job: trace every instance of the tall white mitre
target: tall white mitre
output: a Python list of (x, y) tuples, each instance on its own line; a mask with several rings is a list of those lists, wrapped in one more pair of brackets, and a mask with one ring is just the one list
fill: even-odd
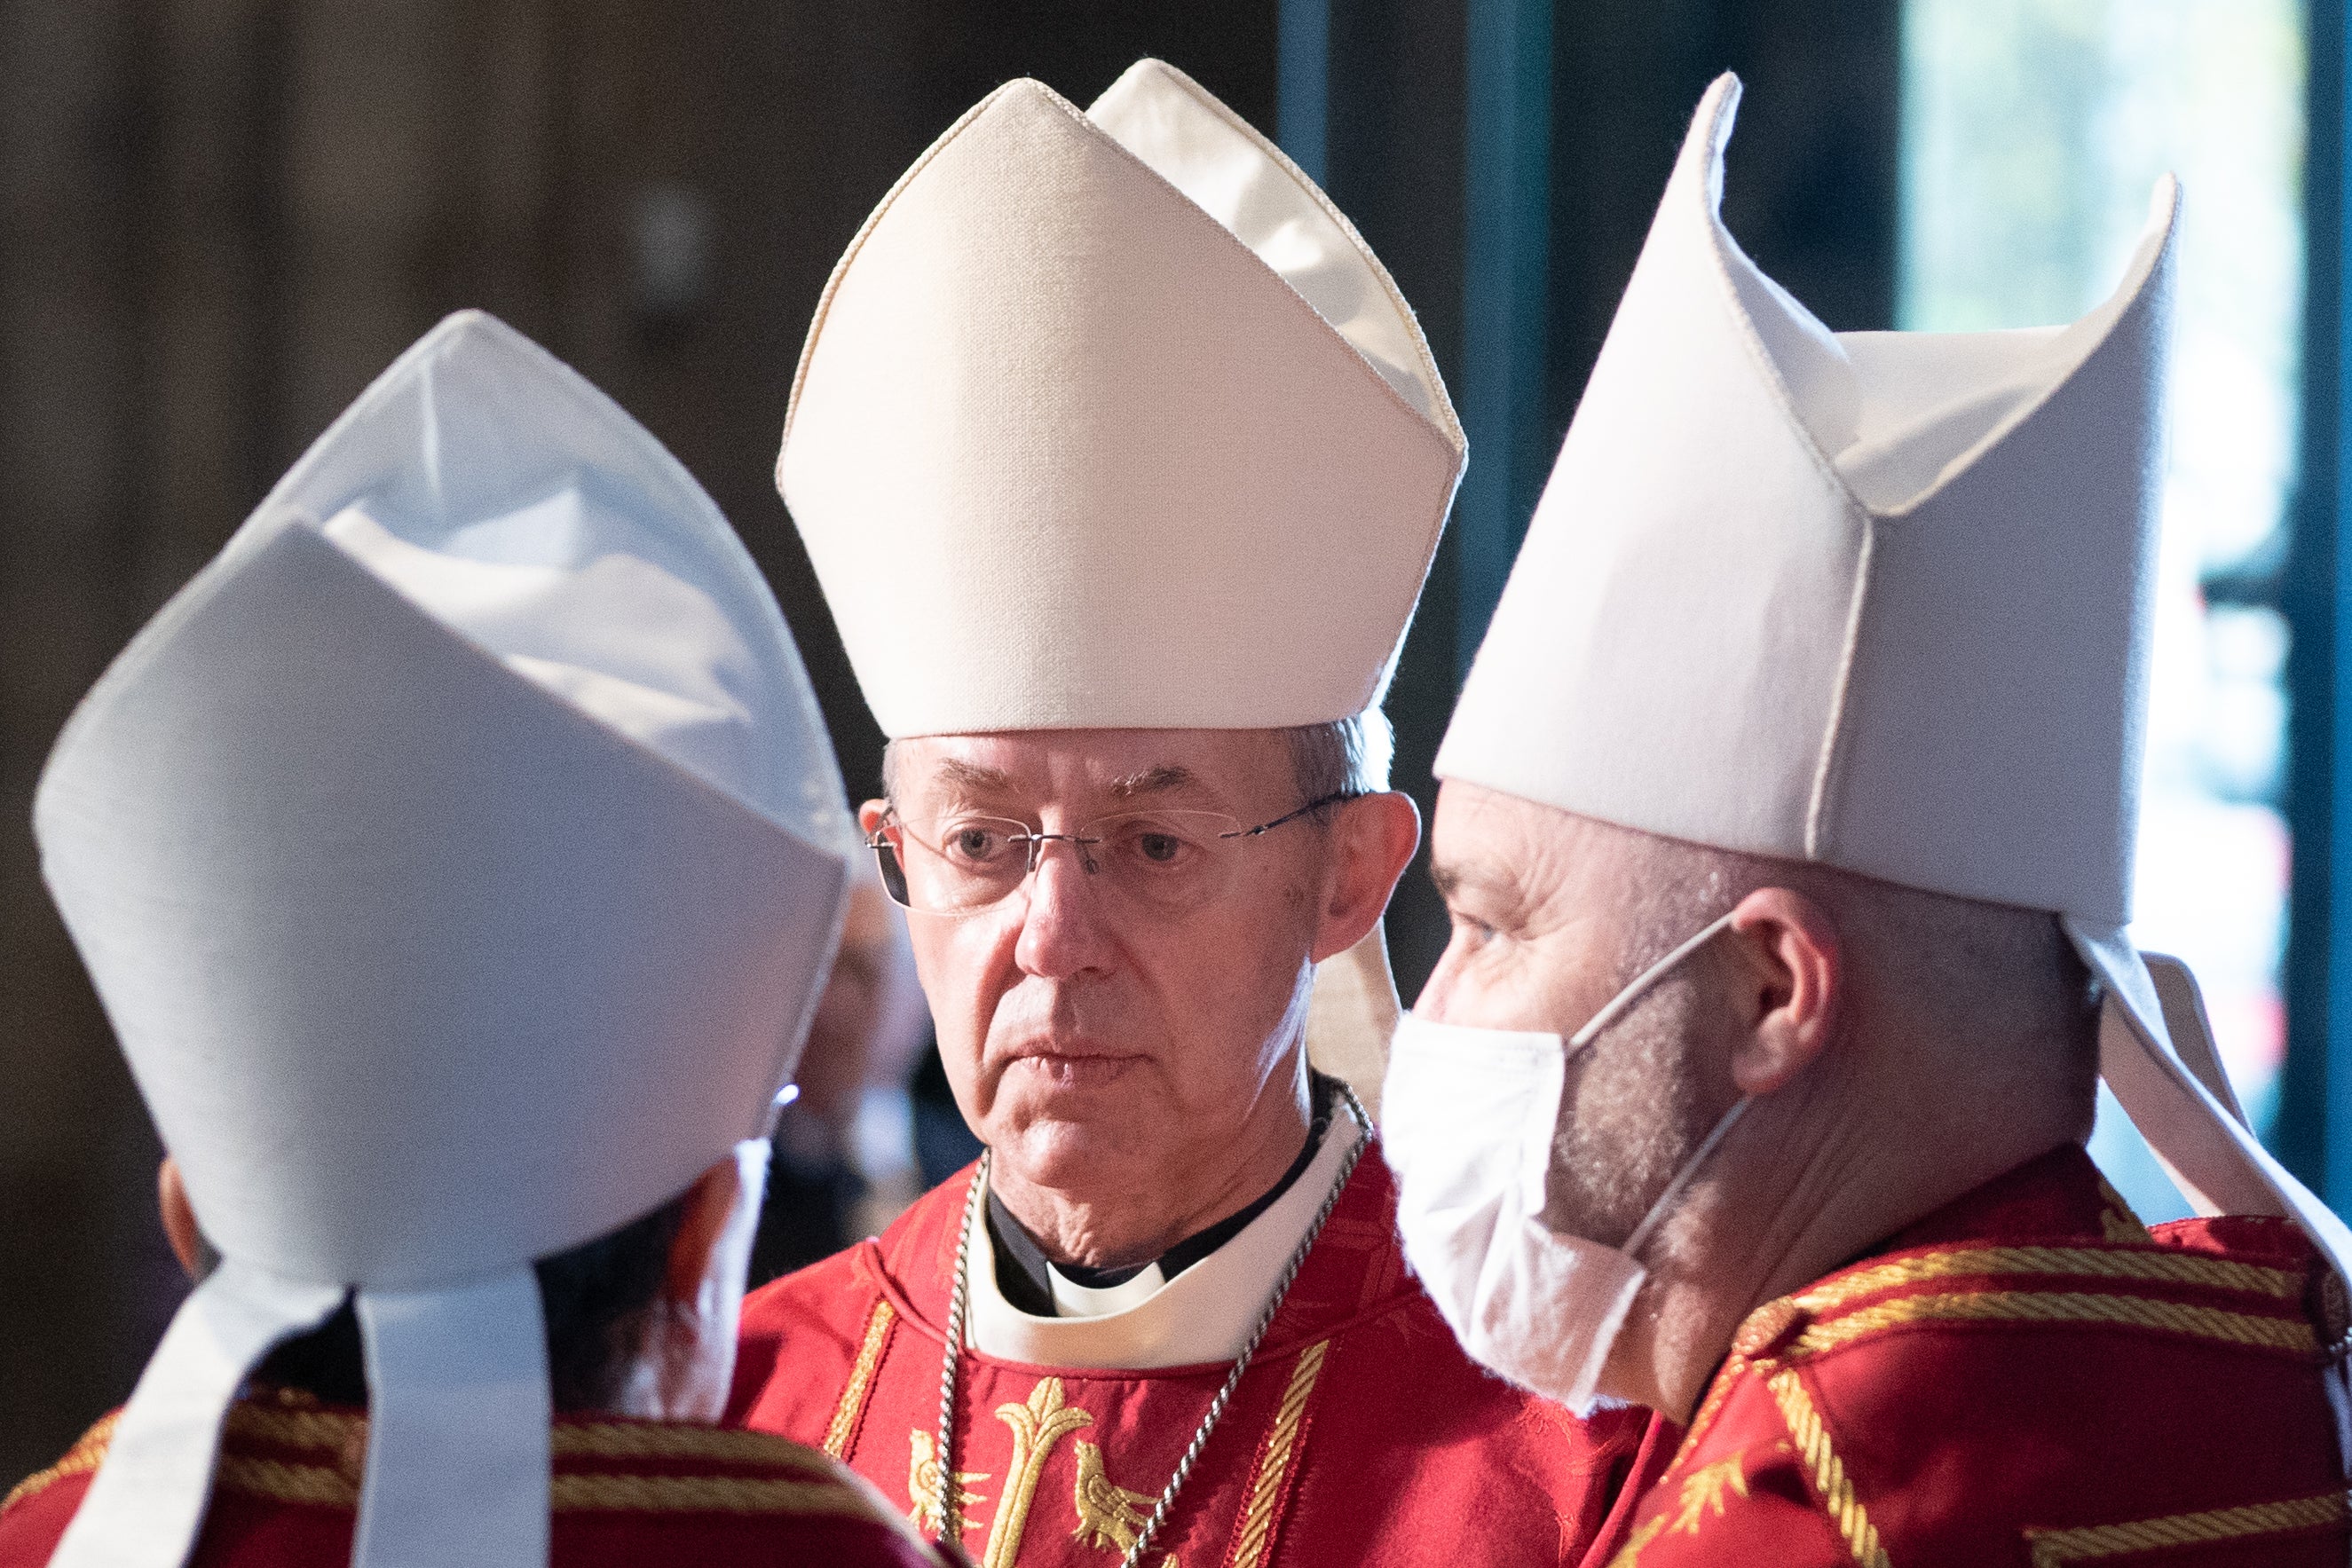
[(2352, 1232), (2263, 1149), (2238, 1114), (2185, 967), (2137, 954), (2126, 936), (2144, 724), (2176, 193), (2168, 177), (2116, 294), (2069, 327), (1963, 334), (1830, 332), (1740, 251), (1719, 220), (1722, 161), (1740, 88), (1727, 75), (1707, 91), (1439, 754), (1437, 773), (1642, 831), (1731, 850), (1827, 863), (1923, 890), (2054, 912), (2106, 989), (2102, 1072), (2190, 1199), (2204, 1212), (2293, 1215), (2343, 1271), (2352, 1261)]
[(220, 1263), (178, 1312), (125, 1410), (108, 1457), (54, 1562), (177, 1568), (197, 1536), (226, 1408), (266, 1351), (356, 1298), (372, 1407), (353, 1561), (364, 1565), (543, 1563), (547, 1558), (550, 1392), (533, 1263), (655, 1210), (730, 1152), (751, 1166), (832, 958), (855, 840), (829, 745), (786, 625), (747, 553), (692, 477), (616, 405), (510, 328), (470, 312), (447, 319), (397, 361), (294, 466), (224, 550), (139, 633), (72, 716), (47, 764), (34, 807), (44, 871)]
[(1083, 112), (1038, 81), (1011, 81), (972, 109), (918, 160), (869, 218), (836, 267), (805, 341), (777, 472), (870, 706), (890, 737), (1038, 727), (1281, 727), (1348, 718), (1380, 700), (1462, 470), (1465, 443), (1424, 340), (1389, 275), (1334, 205), (1275, 146), (1177, 69), (1146, 59)]
[[(838, 263), (804, 343), (776, 472), (872, 712), (890, 737), (1040, 728), (1279, 727), (1346, 719), (1381, 702), (1465, 461), (1465, 439), (1423, 337), (1391, 277), (1341, 213), (1278, 148), (1178, 69), (1147, 58), (1083, 111), (1036, 80), (1008, 82), (943, 133), (888, 193)], [(1375, 1095), (1396, 1003), (1379, 931), (1319, 975), (1310, 1042), (1317, 1062)]]

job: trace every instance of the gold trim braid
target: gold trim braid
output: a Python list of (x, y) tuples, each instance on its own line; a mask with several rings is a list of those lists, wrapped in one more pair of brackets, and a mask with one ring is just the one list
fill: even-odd
[[(897, 1521), (811, 1449), (780, 1437), (758, 1432), (616, 1422), (557, 1422), (551, 1431), (551, 1449), (557, 1458), (690, 1459), (771, 1467), (810, 1478), (654, 1476), (605, 1473), (558, 1473), (551, 1477), (551, 1507), (556, 1511), (817, 1514), (873, 1519), (895, 1528)], [(230, 1408), (225, 1437), (335, 1456), (329, 1463), (309, 1463), (226, 1451), (219, 1457), (215, 1475), (219, 1490), (278, 1501), (350, 1510), (358, 1504), (357, 1453), (365, 1437), (366, 1418), (355, 1414), (243, 1401)], [(96, 1423), (56, 1464), (18, 1484), (0, 1506), (9, 1508), (60, 1480), (100, 1468), (119, 1422), (119, 1411)]]
[[(764, 1432), (667, 1424), (560, 1419), (550, 1429), (551, 1457), (595, 1459), (682, 1459), (782, 1469), (828, 1480), (834, 1475), (827, 1459), (803, 1446)], [(363, 1414), (293, 1406), (274, 1406), (246, 1400), (232, 1407), (226, 1428), (228, 1437), (290, 1448), (341, 1453), (364, 1442), (367, 1426)]]
[(874, 1378), (891, 1334), (896, 1314), (887, 1300), (877, 1300), (869, 1318), (860, 1348), (840, 1396), (822, 1445), (824, 1454), (836, 1460), (845, 1460), (871, 1393)]
[(274, 1406), (249, 1400), (232, 1405), (225, 1428), (226, 1437), (248, 1439), (285, 1448), (339, 1451), (350, 1444), (365, 1441), (366, 1421), (364, 1415), (284, 1405)]
[(2087, 1248), (2005, 1247), (1953, 1249), (1860, 1268), (1792, 1296), (1795, 1304), (1816, 1315), (1829, 1313), (1861, 1297), (1907, 1285), (1962, 1276), (2029, 1274), (2185, 1284), (2256, 1294), (2290, 1301), (2300, 1301), (2305, 1281), (2297, 1272), (2202, 1257), (2168, 1249), (2109, 1249)]
[(551, 1429), (551, 1453), (555, 1458), (688, 1459), (788, 1469), (829, 1482), (836, 1478), (833, 1464), (825, 1457), (798, 1443), (764, 1432), (667, 1424), (559, 1421)]
[(1231, 1568), (1263, 1568), (1272, 1536), (1276, 1506), (1292, 1469), (1301, 1423), (1328, 1354), (1330, 1341), (1319, 1340), (1303, 1350), (1287, 1385), (1255, 1474), (1230, 1559)]
[(625, 1511), (662, 1513), (833, 1515), (890, 1522), (861, 1491), (836, 1481), (807, 1481), (751, 1478), (593, 1474), (560, 1474), (550, 1478), (551, 1509), (556, 1511)]
[(120, 1410), (105, 1416), (86, 1431), (56, 1463), (24, 1479), (0, 1500), (0, 1511), (4, 1511), (44, 1491), (56, 1483), (97, 1469), (102, 1462), (120, 1419)]
[(1878, 1535), (1832, 1446), (1829, 1435), (1797, 1372), (1784, 1369), (1770, 1375), (1766, 1384), (1775, 1399), (1823, 1508), (1860, 1568), (1891, 1568)]
[(354, 1478), (339, 1466), (295, 1463), (238, 1455), (224, 1455), (217, 1463), (215, 1483), (219, 1490), (278, 1501), (349, 1510), (357, 1506), (359, 1489)]
[[(607, 1511), (843, 1516), (887, 1522), (863, 1493), (841, 1482), (748, 1478), (572, 1473), (550, 1477), (550, 1507), (557, 1512)], [(276, 1501), (349, 1510), (358, 1503), (358, 1487), (351, 1476), (337, 1466), (303, 1464), (242, 1456), (224, 1456), (216, 1474), (221, 1490)]]
[(2316, 1355), (2319, 1348), (2316, 1333), (2307, 1321), (2244, 1314), (2155, 1298), (2109, 1293), (1979, 1291), (1910, 1296), (1888, 1301), (1805, 1328), (1785, 1353), (1791, 1358), (1819, 1354), (1889, 1328), (1911, 1322), (1952, 1321), (2102, 1324), (2147, 1328), (2249, 1347)]
[(2067, 1564), (2182, 1545), (2210, 1543), (2342, 1523), (2352, 1517), (2352, 1507), (2342, 1491), (2310, 1498), (2169, 1516), (2126, 1523), (2059, 1530), (2028, 1530), (2026, 1535), (2033, 1568), (2064, 1568)]

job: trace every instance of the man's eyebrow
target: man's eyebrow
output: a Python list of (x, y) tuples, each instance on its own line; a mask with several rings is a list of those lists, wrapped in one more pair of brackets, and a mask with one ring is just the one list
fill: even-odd
[(1465, 878), (1466, 873), (1454, 862), (1433, 862), (1429, 874), (1440, 895), (1450, 900), (1461, 887)]
[(1481, 894), (1498, 904), (1514, 904), (1525, 893), (1513, 867), (1477, 858), (1466, 860), (1433, 861), (1429, 874), (1442, 898), (1451, 905), (1462, 895)]
[(1192, 771), (1181, 766), (1162, 763), (1118, 779), (1109, 783), (1108, 791), (1115, 798), (1125, 799), (1191, 789), (1199, 785), (1199, 779)]
[(938, 763), (935, 772), (939, 781), (950, 788), (971, 792), (1002, 792), (1011, 789), (1013, 781), (1010, 775), (1002, 770), (975, 764), (955, 758), (947, 758)]

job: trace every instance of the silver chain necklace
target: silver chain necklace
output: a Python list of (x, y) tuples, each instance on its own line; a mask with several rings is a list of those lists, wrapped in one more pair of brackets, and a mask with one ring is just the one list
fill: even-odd
[[(1124, 1555), (1120, 1568), (1139, 1568), (1146, 1550), (1172, 1509), (1175, 1500), (1247, 1370), (1370, 1139), (1372, 1122), (1351, 1090), (1342, 1082), (1337, 1086), (1362, 1134), (1348, 1152), (1318, 1212), (1276, 1281), (1269, 1297), (1223, 1383), (1211, 1403), (1151, 1511)], [(970, 1250), (989, 1183), (993, 1151), (984, 1151), (969, 1191), (959, 1238), (942, 1365), (937, 1453), (940, 1467), (939, 1515), (941, 1543), (961, 1552), (961, 1524), (954, 1440), (954, 1421), (961, 1343), (968, 1316)]]

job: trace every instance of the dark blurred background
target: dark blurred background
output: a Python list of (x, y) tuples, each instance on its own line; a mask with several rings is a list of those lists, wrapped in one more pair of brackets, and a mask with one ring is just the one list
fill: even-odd
[[(1140, 55), (1166, 57), (1285, 142), (1356, 221), (1418, 310), (1472, 432), (1474, 465), (1392, 692), (1400, 783), (1420, 793), (1455, 687), (1632, 265), (1691, 109), (1710, 76), (1737, 68), (1751, 89), (1732, 157), (1727, 220), (1761, 264), (1837, 329), (1895, 323), (1904, 6), (1895, 0), (683, 0), (659, 6), (583, 0), (0, 0), (0, 1485), (45, 1463), (130, 1385), (182, 1291), (153, 1218), (154, 1137), (38, 877), (26, 819), (37, 770), (70, 707), (135, 628), (220, 545), (285, 466), (404, 345), (453, 308), (486, 307), (572, 361), (664, 439), (727, 510), (773, 581), (830, 718), (854, 798), (876, 783), (880, 746), (769, 475), (803, 329), (836, 255), (903, 167), (968, 106), (1008, 77), (1035, 75), (1083, 105)], [(1437, 903), (1416, 872), (1391, 917), (1401, 988), (1410, 998), (1444, 941)]]

